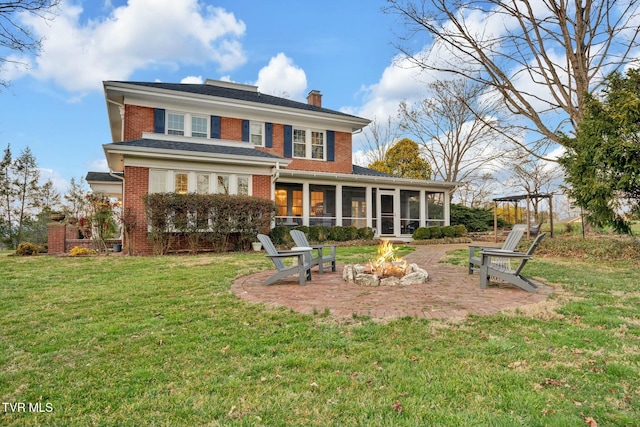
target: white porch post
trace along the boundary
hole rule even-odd
[[[343,185],[341,184],[337,184],[336,187],[336,198],[335,202],[336,216],[336,225],[340,226],[344,225],[342,223],[342,197]]]
[[[366,218],[366,226],[372,228],[373,226],[373,217],[374,213],[372,207],[373,204],[372,200],[372,188],[371,186],[367,186],[365,192],[365,196]]]
[[[310,202],[311,204],[310,196],[310,191],[308,182],[303,182],[302,186],[303,208],[303,225],[309,226],[310,212]]]
[[[422,190],[421,189],[419,199],[420,197],[420,227],[425,227],[426,225],[426,194],[426,190]]]
[[[444,225],[450,225],[450,192],[445,190],[444,195]]]

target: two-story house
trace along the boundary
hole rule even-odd
[[[106,81],[104,85],[112,142],[103,146],[111,173],[89,173],[87,179],[93,190],[120,197],[124,207],[134,210],[139,222],[132,239],[135,254],[151,253],[151,246],[147,240],[142,195],[152,192],[183,192],[245,194],[273,200],[277,207],[276,224],[295,225],[349,225],[373,227],[378,237],[409,237],[415,228],[426,225],[446,225],[449,221],[449,193],[456,185],[452,183],[398,178],[352,164],[352,136],[369,124],[369,120],[322,107],[322,94],[311,90],[305,103],[260,93],[257,87],[208,79],[204,84]]]

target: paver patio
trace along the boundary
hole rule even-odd
[[[540,284],[538,293],[530,293],[506,284],[494,284],[483,290],[479,288],[479,278],[477,274],[469,275],[466,267],[437,263],[448,251],[467,247],[467,245],[419,245],[414,252],[403,257],[409,262],[415,263],[429,272],[430,280],[423,285],[366,287],[342,281],[343,264],[339,262],[335,273],[317,274],[317,268],[312,269],[313,279],[304,286],[300,286],[295,275],[269,286],[261,285],[274,271],[265,271],[236,279],[231,288],[234,293],[245,300],[277,307],[283,306],[305,314],[322,313],[328,308],[331,315],[340,318],[359,316],[368,316],[375,319],[387,319],[407,316],[432,319],[461,319],[469,314],[482,315],[496,313],[502,310],[542,302],[551,294],[552,288]]]

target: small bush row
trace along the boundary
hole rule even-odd
[[[467,233],[467,228],[463,225],[457,225],[453,226],[439,226],[421,227],[415,230],[412,235],[413,239],[418,240],[423,240],[445,238],[449,238],[464,237]]]
[[[341,242],[357,240],[371,240],[374,236],[373,228],[367,227],[358,228],[354,226],[333,226],[329,227],[316,225],[312,226],[299,226],[292,229],[303,231],[310,243],[323,243],[327,241],[332,241]],[[291,228],[284,226],[276,226],[270,231],[270,236],[275,245],[287,245],[292,243],[290,233]]]

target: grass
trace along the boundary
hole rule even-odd
[[[640,426],[640,270],[631,261],[603,263],[538,257],[526,266],[526,273],[556,284],[557,289],[546,310],[475,317],[456,323],[405,318],[384,323],[360,318],[338,322],[321,311],[311,316],[244,302],[229,292],[233,278],[271,267],[261,254],[202,255],[198,256],[57,258],[43,256],[23,258],[9,257],[0,253],[0,401],[51,404],[53,412],[13,412],[0,406],[0,425],[130,426],[229,425],[496,425],[584,425],[591,416],[600,425]],[[369,259],[376,247],[339,248],[339,261],[359,262]],[[466,251],[454,252],[452,262],[463,262]]]

